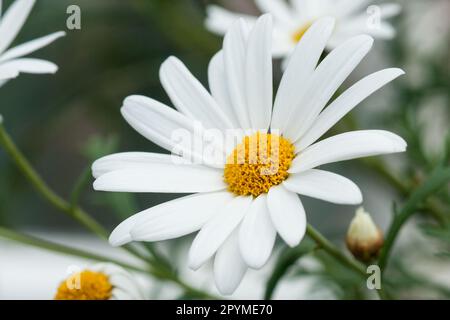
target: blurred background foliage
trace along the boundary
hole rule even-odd
[[[163,0],[38,0],[32,13],[15,43],[19,43],[59,30],[67,31],[67,36],[34,54],[55,62],[61,68],[55,76],[22,75],[0,89],[0,111],[5,119],[5,125],[24,153],[52,188],[68,199],[76,186],[81,187],[80,201],[109,231],[122,219],[140,210],[171,199],[175,195],[159,194],[136,195],[92,192],[89,168],[92,162],[100,156],[119,151],[162,151],[159,147],[146,140],[129,127],[119,113],[123,98],[131,94],[143,94],[171,105],[159,82],[158,72],[160,64],[170,55],[178,56],[205,85],[208,61],[221,45],[221,39],[209,33],[203,25],[206,4],[218,3],[232,10],[257,14],[253,1]],[[345,86],[366,74],[390,66],[404,68],[407,74],[367,100],[335,128],[334,132],[362,127],[393,130],[407,139],[409,147],[407,154],[332,165],[334,171],[344,173],[360,185],[365,197],[365,207],[385,231],[389,226],[394,201],[400,206],[440,162],[448,166],[448,130],[450,122],[449,102],[450,37],[448,17],[449,2],[440,0],[411,0],[399,2],[404,6],[403,13],[393,21],[399,33],[393,41],[377,42],[374,49]],[[450,195],[448,186],[424,203],[418,223],[419,242],[415,236],[395,252],[391,260],[389,289],[397,297],[450,297],[450,289],[429,279],[431,274],[416,274],[409,267],[412,249],[414,258],[419,264],[432,259],[440,270],[450,270]],[[43,201],[6,156],[0,150],[0,224],[17,229],[62,230],[69,232],[84,232],[82,228]],[[284,277],[295,277],[313,274],[316,280],[332,289],[334,296],[341,298],[367,298],[367,292],[361,288],[361,282],[329,257],[315,250],[311,244],[306,243],[293,251],[280,247],[281,253],[275,272],[268,287],[275,291],[277,282]],[[343,245],[345,232],[355,208],[350,206],[337,206],[307,199],[305,203],[309,221],[336,243]],[[81,30],[66,30],[66,9],[71,4],[79,5],[83,13]],[[304,256],[315,256],[322,266],[321,271],[309,270],[301,265]],[[276,81],[280,78],[279,63],[275,62]],[[176,251],[177,242],[172,242],[172,251]],[[13,1],[5,0],[4,7]]]

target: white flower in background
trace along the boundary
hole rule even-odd
[[[360,34],[369,34],[375,38],[390,39],[395,35],[395,31],[391,25],[384,20],[399,14],[401,7],[397,4],[390,3],[370,6],[373,1],[363,0],[291,0],[287,2],[283,0],[254,0],[258,8],[262,13],[271,13],[274,18],[273,41],[273,57],[288,57],[307,29],[317,20],[323,17],[334,17],[336,21],[336,27],[327,44],[328,49],[334,48],[350,37]],[[224,34],[237,18],[242,18],[250,25],[254,24],[257,17],[232,12],[216,5],[208,5],[207,10],[206,27],[211,31],[218,34]]]
[[[8,48],[14,40],[24,24],[36,0],[16,0],[0,18],[0,69],[5,68],[17,73],[33,73],[37,74],[48,73],[55,73],[58,68],[54,63],[45,60],[30,58],[22,58],[26,55],[46,46],[66,34],[63,32],[58,32],[33,40],[9,49]],[[4,84],[5,80],[0,80],[0,86]],[[0,1],[0,9],[1,7],[1,0]]]
[[[125,99],[121,112],[131,126],[145,137],[166,149],[183,156],[137,152],[113,154],[98,160],[93,164],[94,188],[102,191],[130,192],[194,193],[140,212],[121,223],[110,236],[110,244],[117,246],[133,241],[158,241],[180,237],[198,231],[189,253],[189,266],[195,270],[213,257],[216,284],[222,294],[230,294],[236,289],[248,267],[261,268],[270,257],[277,233],[290,246],[297,246],[305,234],[306,224],[305,212],[297,193],[340,204],[359,204],[363,200],[359,188],[347,178],[330,172],[313,168],[329,163],[363,157],[404,151],[407,145],[402,138],[390,132],[378,130],[366,130],[343,133],[317,142],[331,127],[368,96],[404,72],[398,68],[386,69],[367,76],[347,90],[326,107],[332,96],[372,47],[373,39],[364,34],[350,39],[335,49],[317,66],[320,58],[334,27],[333,18],[323,18],[311,26],[297,46],[284,73],[273,104],[271,44],[272,19],[268,14],[257,20],[253,29],[248,29],[243,20],[237,21],[226,34],[222,50],[211,59],[208,72],[211,95],[177,58],[171,57],[164,62],[160,70],[160,79],[168,95],[179,112],[150,98],[142,96],[131,96]],[[220,163],[201,152],[198,145],[173,140],[172,134],[180,130],[207,139],[210,128],[223,131],[234,128],[247,130],[250,134],[230,148],[207,140],[212,154],[226,154],[228,159]],[[252,146],[259,148],[261,159],[253,158]],[[271,149],[271,144],[276,146],[276,155],[263,152]],[[188,162],[191,158],[203,160],[202,164]]]
[[[142,300],[144,297],[138,284],[131,274],[121,267],[111,263],[100,263],[91,266],[84,270],[71,275],[61,283],[55,295],[55,300]]]

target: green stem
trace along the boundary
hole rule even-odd
[[[396,214],[392,222],[389,230],[386,236],[385,243],[380,254],[379,265],[382,271],[385,270],[391,250],[399,232],[408,219],[420,208],[420,205],[424,203],[429,196],[433,194],[450,181],[450,168],[439,166],[433,170],[428,179],[418,188],[413,192],[400,212]]]
[[[26,235],[7,229],[3,227],[0,227],[0,237],[11,240],[27,245],[51,251],[83,258],[97,261],[102,262],[108,261],[128,269],[144,273],[148,273],[150,270],[143,269],[123,262],[116,259],[96,254],[79,249],[73,248],[45,240],[32,236]]]
[[[96,261],[103,262],[107,261],[118,265],[124,268],[138,272],[148,274],[150,274],[158,279],[170,281],[176,284],[182,288],[192,296],[200,298],[213,299],[214,297],[204,292],[192,287],[184,282],[172,273],[150,267],[148,269],[135,266],[116,259],[74,248],[52,242],[35,237],[23,234],[1,227],[0,228],[0,237],[34,247],[50,251],[74,256]]]
[[[0,118],[0,144],[10,156],[20,170],[42,196],[46,200],[57,209],[65,213],[77,221],[102,239],[107,240],[108,235],[105,229],[80,207],[68,202],[62,198],[53,191],[33,168],[25,157],[16,146],[11,138],[6,131]],[[212,298],[211,296],[184,283],[170,270],[169,271],[163,268],[160,263],[156,264],[154,260],[144,256],[131,246],[124,246],[122,248],[138,258],[148,263],[151,269],[147,272],[160,279],[168,280],[177,284],[186,291],[197,297]],[[80,256],[89,257],[94,260],[98,256],[83,252],[76,249],[70,249],[64,252],[60,250],[66,248],[56,244],[44,242],[45,241],[25,236],[2,229],[4,235],[9,235],[11,239],[20,240],[24,243],[34,245],[35,239],[40,247],[56,251]]]
[[[316,242],[318,246],[344,265],[348,267],[364,278],[368,277],[367,276],[366,269],[363,264],[348,256],[343,253],[332,243],[327,239],[317,230],[308,223],[306,232],[309,237]],[[388,299],[388,296],[384,289],[378,289],[377,293],[380,299]]]
[[[108,234],[105,229],[86,212],[83,209],[68,202],[62,198],[52,190],[40,176],[17,147],[12,139],[6,131],[2,123],[0,121],[0,143],[19,169],[35,188],[39,194],[57,209],[61,211],[80,223],[82,225],[104,240],[108,240]],[[148,258],[143,256],[133,248],[129,247],[125,247],[123,248],[133,255],[145,261],[150,262]]]
[[[360,159],[361,163],[362,163],[378,173],[399,192],[402,196],[407,197],[412,193],[413,188],[395,176],[392,172],[387,169],[382,160],[373,158],[364,158]],[[435,199],[430,198],[424,203],[424,207],[441,225],[445,225],[447,223],[447,219],[445,214],[439,207]]]
[[[107,233],[102,226],[93,219],[84,211],[78,207],[74,207],[54,192],[43,180],[16,146],[13,141],[4,128],[3,124],[0,123],[0,143],[20,170],[40,194],[44,198],[52,205],[59,210],[67,214],[78,221],[87,228],[103,239],[107,239]]]
[[[365,277],[366,275],[366,271],[365,267],[354,259],[344,254],[333,244],[327,239],[317,230],[308,223],[306,234],[312,239],[316,242],[318,246],[339,261],[344,265],[350,268],[359,274]]]

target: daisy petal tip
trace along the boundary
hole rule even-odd
[[[193,270],[195,271],[199,269],[203,264],[204,263],[197,253],[196,255],[193,251],[191,246],[191,250],[189,251],[188,258],[188,267]]]
[[[260,23],[269,24],[271,25],[273,20],[272,15],[273,14],[267,13],[266,13],[262,15],[258,18],[258,20]]]
[[[406,73],[403,69],[399,68],[393,68],[394,70],[398,72],[399,76],[407,74]]]
[[[196,271],[200,268],[202,264],[197,261],[192,259],[193,258],[189,258],[188,265],[188,266],[191,270]]]
[[[104,185],[102,177],[98,177],[93,183],[93,189],[96,191],[106,191],[105,189],[105,185]]]
[[[232,284],[226,283],[222,283],[221,281],[217,281],[216,279],[215,283],[218,290],[221,295],[228,296],[232,295],[236,289]]]
[[[389,132],[392,138],[392,145],[393,153],[405,152],[407,149],[407,143],[403,138],[396,134]]]
[[[288,246],[292,248],[293,248],[299,245],[301,241],[301,238],[295,238],[291,237],[293,238],[285,238],[283,239]]]
[[[351,204],[354,205],[359,205],[363,203],[363,196],[361,192],[358,187],[358,192],[355,193],[355,196]]]
[[[132,241],[134,241],[129,233],[126,233],[117,231],[117,227],[111,234],[108,240],[111,246],[116,247],[118,247],[126,244]]]
[[[367,34],[359,34],[361,35],[354,36],[352,40],[357,41],[361,44],[361,46],[367,47],[369,49],[373,46],[374,42],[374,38],[371,36]]]
[[[179,62],[179,59],[176,57],[172,55],[168,57],[163,61],[163,62],[160,67],[160,73],[170,66],[171,65]]]
[[[58,38],[66,36],[68,34],[64,31],[59,31],[55,33],[55,38]]]
[[[255,257],[250,258],[244,256],[242,257],[248,267],[253,269],[258,270],[262,268],[266,263],[266,261]]]

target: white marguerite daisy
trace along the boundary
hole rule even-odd
[[[368,34],[376,38],[389,39],[395,35],[395,31],[391,25],[384,20],[398,14],[401,8],[399,4],[388,3],[370,6],[374,0],[288,0],[254,0],[258,8],[262,13],[271,13],[274,18],[273,41],[273,57],[288,57],[308,28],[317,20],[323,17],[334,17],[336,21],[336,27],[327,44],[328,49],[332,49],[352,36],[360,34]],[[242,18],[252,26],[257,18],[253,16],[232,12],[216,5],[208,5],[207,10],[206,27],[211,31],[218,34],[225,34],[228,29],[237,18]]]
[[[55,300],[143,300],[144,297],[138,284],[131,274],[121,267],[111,263],[99,263],[88,267],[84,271],[76,272],[71,275],[60,284],[55,295]]]
[[[54,63],[44,60],[32,58],[22,58],[26,55],[46,46],[61,37],[65,35],[65,32],[60,31],[22,44],[12,48],[8,48],[14,40],[24,24],[36,0],[16,0],[0,18],[0,68],[7,68],[17,73],[32,73],[36,74],[55,73],[58,68]],[[0,80],[0,86],[4,84],[6,80]],[[0,0],[0,8],[2,7]]]
[[[189,266],[195,270],[214,256],[215,283],[222,294],[230,294],[236,289],[248,267],[257,269],[263,266],[270,257],[277,233],[291,247],[298,245],[306,232],[306,215],[299,194],[340,204],[358,204],[362,202],[362,195],[358,187],[346,177],[315,168],[328,163],[375,155],[401,152],[406,149],[406,142],[395,134],[380,130],[367,130],[348,132],[315,142],[360,102],[387,83],[403,74],[402,70],[394,68],[380,71],[363,78],[326,106],[332,96],[372,47],[373,40],[370,36],[362,35],[349,39],[330,53],[317,65],[334,27],[334,18],[323,18],[312,25],[297,46],[287,66],[273,104],[271,41],[272,20],[270,15],[263,15],[250,30],[243,20],[238,20],[226,34],[222,50],[212,58],[208,70],[210,94],[177,58],[170,57],[161,65],[160,76],[162,84],[178,112],[148,97],[138,96],[127,97],[121,110],[124,117],[133,128],[154,143],[183,156],[139,152],[119,153],[102,158],[93,163],[94,186],[96,190],[122,192],[146,192],[195,193],[159,205],[135,214],[120,224],[110,235],[110,244],[117,246],[133,241],[159,241],[183,236],[198,231],[189,252]],[[210,142],[209,128],[223,130],[239,128],[251,133],[231,147]],[[202,155],[199,144],[174,139],[173,132],[181,129],[193,136],[197,135],[207,140],[210,153]],[[210,154],[225,154],[227,159],[219,164]],[[254,158],[255,145],[260,158]],[[267,152],[273,144],[276,152]]]

